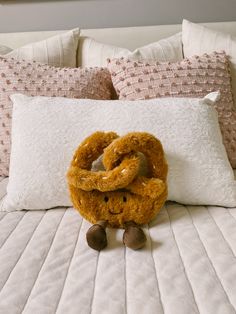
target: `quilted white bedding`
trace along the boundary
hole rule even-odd
[[[149,313],[187,314],[200,313],[211,314],[222,313],[227,314],[236,312],[236,210],[219,207],[185,206],[174,203],[167,203],[155,221],[145,228],[148,241],[145,249],[136,252],[122,246],[122,230],[108,229],[108,247],[99,253],[87,247],[85,235],[89,225],[74,209],[66,208],[44,211],[0,213],[0,314],[26,313],[31,314],[76,313],[121,314],[125,313],[136,314]],[[5,193],[6,181],[0,182],[0,199]]]

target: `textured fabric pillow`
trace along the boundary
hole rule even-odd
[[[228,34],[213,30],[198,24],[192,23],[186,20],[183,20],[182,29],[182,35],[184,56],[189,57],[193,55],[207,53],[211,53],[215,51],[219,51],[224,50],[229,57],[231,69],[232,78],[232,82],[235,107],[236,105],[236,38]]]
[[[137,49],[132,52],[129,50],[124,48],[120,48],[112,45],[105,44],[98,42],[91,38],[87,37],[80,37],[79,45],[78,62],[79,66],[85,67],[98,66],[107,66],[107,59],[110,59],[118,57],[128,57],[133,60],[148,59],[156,60],[161,61],[178,61],[183,59],[182,46],[182,40],[181,33],[172,36],[150,44]]]
[[[233,107],[233,101],[230,80],[230,74],[228,60],[224,53],[214,53],[207,55],[190,57],[176,63],[144,62],[139,61],[137,62],[122,58],[120,59],[114,59],[109,63],[108,67],[111,73],[113,84],[120,99],[133,100],[138,100],[151,98],[166,97],[170,96],[174,97],[194,97],[199,98],[204,97],[207,93],[219,90],[221,93],[221,98],[215,105],[218,112],[220,125],[228,156],[232,166],[236,168],[236,113]]]
[[[41,41],[29,44],[19,48],[15,49],[6,55],[8,57],[12,57],[19,60],[24,59],[28,61],[35,61],[55,66],[62,67],[76,67],[77,63],[77,52],[79,37],[79,28],[57,35]]]
[[[111,99],[112,84],[109,71],[102,68],[85,69],[73,68],[58,68],[34,62],[20,61],[13,59],[0,57],[0,176],[8,175],[10,148],[11,126],[11,118],[12,104],[9,97],[12,93],[19,92],[28,95],[63,96],[73,98],[110,99]]]
[[[4,210],[37,209],[71,205],[68,195],[67,185],[65,176],[75,149],[85,137],[97,130],[114,131],[121,135],[131,131],[144,131],[149,132],[160,138],[163,144],[169,166],[168,180],[169,190],[168,199],[187,204],[207,204],[227,206],[236,206],[236,185],[233,172],[228,161],[225,149],[223,145],[216,112],[214,108],[206,104],[214,95],[209,95],[208,99],[170,98],[131,102],[127,101],[111,101],[81,100],[62,98],[28,97],[20,94],[11,96],[14,103],[13,112],[12,147],[9,182],[6,195],[0,208]]]

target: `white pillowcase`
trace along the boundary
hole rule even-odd
[[[47,39],[29,44],[13,50],[5,55],[5,56],[14,58],[19,60],[24,59],[28,61],[35,61],[54,66],[63,67],[76,67],[77,63],[77,52],[80,30],[77,28],[67,32],[59,34],[55,36],[47,38]]]
[[[97,130],[114,131],[121,135],[131,131],[144,131],[152,133],[162,141],[166,154],[169,166],[168,182],[169,188],[169,194],[168,199],[186,204],[236,206],[236,183],[223,145],[216,112],[214,108],[206,103],[212,103],[209,99],[212,94],[206,99],[190,99],[173,98],[155,99],[143,101],[108,101],[68,99],[63,98],[31,97],[18,94],[10,97],[14,104],[13,111],[12,144],[9,183],[7,189],[7,194],[0,205],[1,210],[40,209],[71,205],[67,190],[66,173],[75,150],[83,139]]]
[[[102,43],[98,42],[90,37],[80,37],[79,46],[78,61],[78,65],[82,67],[105,66],[107,65],[107,59],[110,58],[110,59],[118,57],[129,57],[130,59],[137,60],[145,59],[147,60],[170,61],[174,62],[179,61],[183,59],[182,46],[182,40],[181,33],[172,36],[150,44],[137,49],[132,52],[125,48],[120,48],[115,46]]]
[[[234,98],[234,102],[236,107],[236,37],[233,37],[229,34],[213,30],[198,24],[193,23],[183,19],[182,27],[182,31],[183,51],[185,57],[189,57],[193,55],[200,55],[204,53],[210,53],[214,51],[220,51],[224,50],[230,58],[231,71],[232,77],[232,83]]]

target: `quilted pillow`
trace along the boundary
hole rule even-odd
[[[5,55],[5,56],[14,58],[18,60],[24,59],[28,61],[35,61],[55,66],[62,67],[76,67],[77,63],[76,58],[79,39],[79,28],[76,28],[67,32],[56,35],[48,38],[44,40],[31,43],[21,47],[15,49]]]
[[[191,97],[200,98],[211,92],[220,90],[221,96],[220,100],[216,102],[215,107],[218,112],[220,125],[225,146],[232,166],[236,168],[236,113],[234,109],[231,87],[231,79],[228,60],[225,53],[215,53],[209,54],[205,54],[201,56],[194,56],[175,63],[166,62],[164,63],[139,61],[135,62],[126,58],[114,59],[109,63],[108,67],[111,73],[114,87],[120,99],[127,100],[138,100],[163,97]]]
[[[58,68],[35,62],[20,61],[10,58],[6,58],[0,57],[0,176],[7,176],[8,172],[10,151],[11,125],[12,104],[9,97],[12,93],[18,92],[33,96],[37,95],[54,96],[60,96],[72,98],[109,99],[111,99],[112,84],[109,71],[107,69],[99,68],[84,69],[74,68]]]
[[[142,131],[151,133],[160,139],[164,148],[169,167],[168,178],[168,199],[185,204],[204,205],[218,205],[231,207],[236,206],[236,182],[223,145],[216,110],[211,106],[207,105],[208,102],[214,102],[216,95],[212,94],[203,99],[181,98],[170,98],[135,101],[109,101],[47,97],[28,97],[24,95],[12,95],[13,104],[12,147],[9,182],[7,189],[7,194],[0,206],[0,210],[40,209],[71,205],[67,185],[66,174],[74,151],[84,138],[97,130],[114,131],[121,135],[134,131]]]
[[[149,44],[138,48],[133,51],[115,46],[107,44],[101,43],[89,37],[80,37],[79,43],[78,58],[78,62],[79,66],[85,67],[98,66],[107,66],[107,59],[111,58],[122,57],[128,57],[133,60],[147,59],[151,59],[161,61],[179,61],[183,59],[182,44],[182,38],[181,33],[177,33],[177,34],[161,40]]]

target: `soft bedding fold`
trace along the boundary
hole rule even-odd
[[[187,206],[168,202],[154,221],[144,228],[148,239],[145,249],[138,251],[127,250],[122,243],[122,230],[108,229],[108,247],[99,253],[89,248],[86,243],[85,235],[89,225],[73,208],[63,208],[29,212],[21,211],[8,213],[0,212],[0,313],[8,314],[29,313],[112,313],[165,313],[172,314],[207,313],[236,313],[236,297],[235,293],[236,279],[236,208],[227,208],[208,206]],[[5,189],[0,182],[0,193],[5,194]]]
[[[8,180],[8,178],[0,177],[0,202],[2,198],[6,195],[6,191]]]

